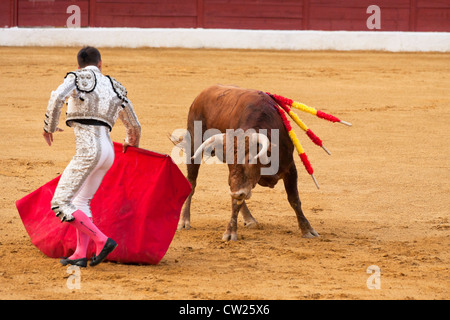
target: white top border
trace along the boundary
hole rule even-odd
[[[336,50],[340,51],[359,50],[369,50],[399,52],[450,52],[450,32],[395,32],[373,31],[305,31],[251,30],[219,29],[174,29],[158,28],[152,29],[140,28],[15,28],[0,28],[0,46],[79,46],[90,45],[98,47],[124,47],[128,48],[151,47],[164,47],[232,49],[304,50]]]

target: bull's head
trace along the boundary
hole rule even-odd
[[[268,138],[265,134],[253,132],[249,133],[245,133],[241,130],[237,130],[231,134],[227,133],[216,134],[205,140],[196,151],[192,158],[195,159],[200,156],[203,152],[211,154],[214,148],[214,153],[222,162],[226,162],[229,167],[229,176],[230,196],[239,203],[251,197],[251,191],[256,185],[260,179],[262,166],[268,163],[268,152],[270,152],[270,142]]]

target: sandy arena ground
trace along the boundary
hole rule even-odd
[[[231,215],[227,181],[228,168],[224,165],[202,165],[192,205],[192,229],[177,232],[166,255],[158,265],[127,265],[109,262],[81,271],[81,289],[67,289],[67,267],[62,267],[57,259],[48,258],[32,245],[16,209],[15,202],[61,173],[72,157],[74,146],[72,130],[64,126],[65,132],[55,134],[54,146],[48,147],[41,135],[44,114],[51,91],[59,85],[67,72],[75,69],[77,48],[15,48],[1,47],[0,52],[0,107],[2,112],[0,150],[0,299],[370,299],[449,299],[450,189],[449,135],[450,111],[450,55],[435,53],[313,52],[159,49],[102,49],[104,72],[118,78],[127,88],[143,127],[142,148],[170,154],[173,146],[166,136],[175,129],[185,128],[188,109],[195,96],[204,88],[215,83],[230,84],[278,93],[337,116],[354,124],[351,128],[321,120],[310,115],[297,113],[333,153],[331,157],[309,141],[299,128],[295,129],[312,163],[321,188],[319,191],[298,160],[300,195],[306,217],[321,237],[314,239],[302,239],[294,213],[287,202],[282,181],[273,190],[256,186],[248,206],[260,224],[260,229],[246,229],[239,217],[238,242],[224,242],[220,240]],[[370,290],[367,286],[367,267],[375,265],[381,269],[381,288]],[[124,135],[123,125],[119,122],[112,133],[114,141],[122,142]],[[185,174],[185,165],[179,167]]]

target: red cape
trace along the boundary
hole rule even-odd
[[[118,247],[108,256],[108,260],[125,263],[150,264],[157,264],[164,256],[175,234],[182,206],[185,200],[191,191],[191,186],[177,166],[169,156],[137,148],[129,147],[126,153],[122,153],[122,145],[114,142],[115,160],[113,165],[106,175],[101,185],[91,203],[94,223],[109,237],[113,239],[118,243]],[[67,223],[61,223],[49,206],[60,177],[59,176],[16,202],[16,206],[26,230],[30,237],[33,244],[46,255],[53,258],[66,257],[71,255],[76,247],[76,229]],[[92,240],[88,248],[88,259],[96,251]]]

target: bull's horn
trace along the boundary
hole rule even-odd
[[[260,143],[262,146],[261,150],[259,152],[254,158],[255,160],[263,156],[267,156],[267,152],[270,144],[270,142],[267,136],[261,133],[254,133],[252,136],[252,142],[255,143]]]
[[[205,148],[210,146],[212,145],[216,146],[219,142],[222,143],[223,143],[223,138],[224,134],[220,133],[212,136],[203,142],[195,152],[191,159],[196,159],[202,153]]]

